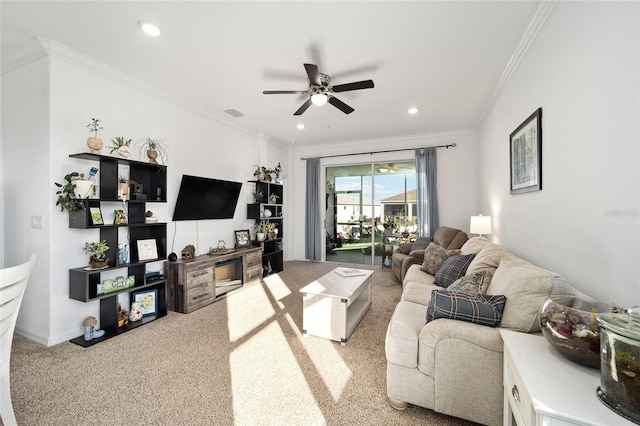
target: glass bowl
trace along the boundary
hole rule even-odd
[[[551,295],[545,302],[542,308],[540,316],[540,322],[542,333],[553,348],[570,360],[588,367],[599,369],[601,364],[600,351],[600,328],[596,319],[598,313],[608,313],[617,311],[615,306],[605,302],[566,295]]]

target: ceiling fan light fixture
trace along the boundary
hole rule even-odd
[[[380,170],[378,171],[382,173],[386,173],[390,170],[389,169],[385,167],[381,167],[377,170]]]
[[[314,105],[318,106],[322,106],[326,104],[328,100],[328,96],[327,95],[322,93],[318,93],[311,96],[311,100]]]
[[[297,124],[297,129],[302,130],[305,128],[305,125],[301,123]]]
[[[410,108],[409,108],[407,112],[412,115],[415,114],[417,114],[418,110],[418,108],[416,107],[412,107]]]
[[[152,23],[147,20],[141,19],[137,21],[137,23],[140,29],[146,34],[150,36],[155,37],[159,36],[161,33],[159,27]]]

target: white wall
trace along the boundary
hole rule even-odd
[[[55,202],[53,182],[50,178],[49,145],[49,89],[48,78],[49,60],[44,57],[23,66],[20,70],[9,71],[2,76],[2,160],[0,181],[2,189],[2,236],[0,243],[3,247],[0,267],[8,267],[25,262],[33,254],[38,255],[23,299],[30,302],[22,305],[18,320],[19,327],[31,330],[34,337],[40,340],[47,338],[49,325],[50,263],[50,213]],[[42,228],[31,228],[31,216],[42,216]]]
[[[293,245],[293,258],[297,260],[305,260],[305,240],[299,236],[305,235],[306,171],[306,162],[299,159],[331,155],[401,149],[436,146],[456,143],[457,147],[437,149],[439,210],[440,225],[450,226],[468,232],[470,216],[478,213],[475,209],[476,202],[475,187],[476,161],[475,137],[472,131],[459,131],[449,133],[425,135],[387,140],[356,141],[352,143],[307,147],[296,147],[293,154],[294,158],[292,166],[295,178],[289,184],[293,193],[293,198],[289,204],[295,213],[287,222],[288,226],[293,228],[293,233],[296,237],[289,246]],[[368,154],[321,159],[321,165],[324,183],[324,168],[337,165],[371,163],[373,161],[415,161],[413,150],[397,152],[380,154]]]
[[[509,83],[478,131],[478,209],[493,215],[493,232],[491,239],[533,262],[564,275],[575,286],[595,297],[625,305],[640,304],[639,233],[639,66],[640,15],[638,2],[558,2]],[[543,110],[543,191],[511,196],[509,192],[509,134],[540,106]]]
[[[167,204],[154,203],[147,205],[161,221],[167,221],[167,250],[179,253],[186,244],[194,244],[202,254],[222,238],[231,247],[234,242],[233,230],[250,228],[252,221],[246,219],[246,204],[252,202],[252,186],[246,182],[252,178],[255,164],[262,163],[268,151],[263,138],[220,123],[164,95],[159,91],[88,58],[77,55],[63,46],[53,43],[45,47],[51,54],[3,75],[3,187],[5,204],[13,207],[4,214],[5,249],[12,248],[14,254],[6,256],[5,264],[35,252],[38,256],[35,274],[31,277],[17,327],[18,332],[44,344],[57,344],[81,334],[81,322],[88,315],[99,317],[99,302],[82,303],[68,298],[68,269],[85,265],[88,256],[82,250],[83,242],[96,240],[99,236],[98,230],[69,229],[68,214],[55,207],[55,182],[62,182],[64,175],[72,171],[88,172],[91,166],[99,167],[98,163],[69,158],[69,154],[86,152],[87,125],[92,117],[100,118],[105,128],[99,135],[106,144],[101,153],[108,156],[111,139],[119,135],[136,140],[149,136],[167,139],[169,146]],[[243,182],[243,187],[233,220],[170,222],[182,173]],[[43,216],[43,230],[31,230],[29,217],[36,214]],[[109,220],[113,211],[103,207],[103,216]],[[149,269],[161,270],[163,262],[155,262]],[[138,151],[133,148],[131,159],[138,159]]]

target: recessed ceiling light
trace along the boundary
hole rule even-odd
[[[297,129],[302,130],[305,128],[305,125],[301,123],[297,124]]]
[[[410,114],[416,114],[418,112],[418,108],[414,107],[410,107],[412,108],[409,108],[407,112]]]
[[[155,37],[159,36],[161,33],[160,29],[156,25],[146,20],[142,19],[137,21],[137,23],[141,30],[147,34],[147,35]]]

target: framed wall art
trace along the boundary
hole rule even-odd
[[[237,249],[244,248],[252,246],[251,245],[251,240],[249,230],[237,230],[233,232],[235,233],[236,250]]]
[[[155,315],[157,312],[157,305],[158,289],[153,289],[155,290],[150,290],[138,292],[133,293],[133,302],[139,303],[140,309],[143,316],[151,315]]]
[[[102,215],[100,207],[91,207],[89,208],[90,212],[91,224],[94,225],[102,225],[104,224]]]
[[[138,257],[139,261],[145,261],[154,260],[158,259],[158,255],[156,241],[155,239],[147,239],[143,240],[137,240]]]
[[[542,190],[542,128],[541,124],[542,116],[542,110],[540,107],[517,128],[510,134],[510,194],[516,194]]]

